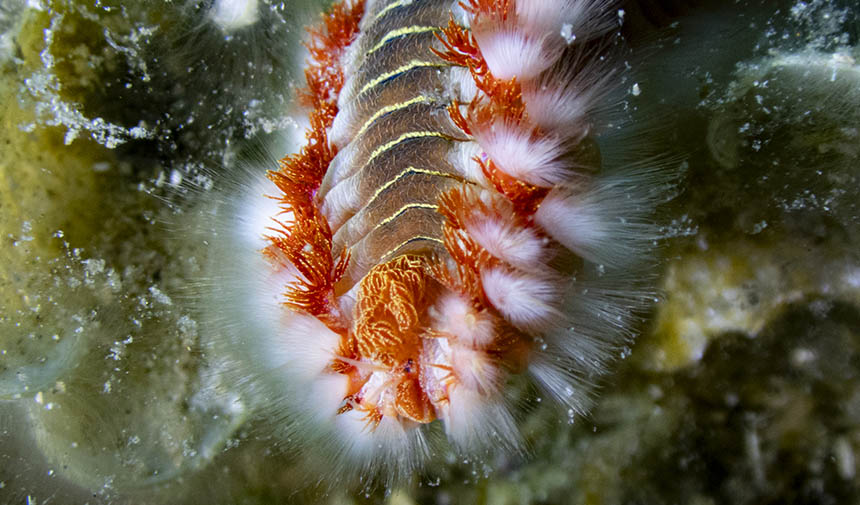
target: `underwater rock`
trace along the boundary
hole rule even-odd
[[[580,420],[541,406],[546,399],[520,382],[509,384],[531,409],[518,423],[530,449],[529,454],[463,462],[448,453],[436,454],[429,472],[395,489],[335,489],[322,498],[305,472],[306,460],[269,436],[268,424],[254,417],[253,404],[266,398],[240,396],[242,377],[222,376],[230,356],[212,356],[201,342],[209,328],[195,299],[209,252],[207,230],[195,228],[201,203],[218,194],[219,175],[247,170],[237,160],[259,160],[273,137],[300,137],[289,103],[302,51],[293,50],[315,5],[264,1],[90,2],[52,0],[5,2],[0,7],[0,283],[0,502],[111,503],[272,503],[633,503],[849,503],[859,498],[856,463],[860,442],[858,195],[858,11],[849,1],[780,2],[779,9],[748,1],[731,8],[715,8],[716,2],[659,2],[665,11],[627,8],[632,48],[649,56],[629,58],[634,72],[652,65],[660,78],[631,79],[623,102],[643,130],[656,130],[657,145],[676,144],[668,158],[687,162],[677,197],[664,205],[667,218],[660,278],[663,299],[652,314],[644,314],[637,343],[624,351],[617,374],[601,386],[592,415]],[[694,49],[695,65],[683,53],[698,27],[730,27],[734,35]],[[688,102],[662,115],[676,93]]]

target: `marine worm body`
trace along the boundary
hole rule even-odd
[[[242,316],[250,321],[227,339],[239,361],[255,370],[248,382],[273,403],[289,405],[283,417],[289,433],[333,454],[335,471],[353,470],[397,478],[421,467],[431,454],[447,446],[464,455],[521,449],[513,397],[506,389],[512,375],[525,373],[573,414],[587,410],[591,386],[627,333],[631,314],[646,298],[636,285],[638,259],[649,254],[651,197],[642,179],[604,173],[592,131],[592,114],[616,75],[598,40],[617,27],[620,19],[610,0],[375,0],[337,3],[310,32],[306,85],[298,96],[308,115],[306,143],[267,174],[274,186],[247,197],[240,210],[247,246],[241,253],[266,259],[253,267],[254,288],[239,303],[255,306]]]

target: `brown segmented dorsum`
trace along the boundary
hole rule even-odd
[[[268,175],[280,190],[279,207],[264,250],[274,278],[283,282],[281,335],[269,339],[292,347],[278,367],[295,368],[292,400],[297,410],[307,409],[317,432],[338,441],[335,453],[341,469],[357,464],[373,474],[387,468],[395,477],[422,465],[432,448],[426,435],[438,419],[454,449],[471,455],[492,449],[517,450],[521,443],[506,386],[512,376],[525,372],[569,408],[581,413],[587,407],[589,376],[602,371],[642,292],[614,293],[626,274],[624,265],[602,286],[588,271],[618,256],[617,246],[633,256],[648,254],[642,223],[650,202],[629,183],[598,175],[588,134],[596,101],[606,93],[586,87],[606,84],[605,76],[579,76],[577,72],[613,72],[588,42],[611,30],[614,13],[608,0],[553,0],[542,2],[507,0],[370,0],[337,3],[310,36],[306,88],[299,95],[309,114],[307,144]],[[531,109],[542,111],[534,120],[527,112]]]

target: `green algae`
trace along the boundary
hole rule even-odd
[[[49,371],[55,361],[70,366],[79,352],[71,352],[67,347],[77,348],[77,338],[62,323],[74,314],[80,315],[77,309],[63,304],[64,299],[77,296],[79,290],[63,277],[80,266],[70,256],[71,249],[92,245],[104,221],[92,208],[108,209],[115,205],[110,180],[93,168],[116,162],[113,154],[90,142],[81,142],[72,147],[63,144],[63,133],[58,127],[29,131],[21,127],[34,121],[32,109],[26,109],[27,102],[18,103],[18,90],[24,83],[11,72],[4,72],[0,93],[5,104],[0,119],[0,145],[7,146],[0,161],[0,233],[4,242],[0,274],[0,337],[4,351],[2,368],[4,374],[21,373],[21,369],[46,353],[54,355],[46,366]],[[29,387],[25,384],[13,387],[14,379],[4,380],[10,389],[5,394],[20,393]],[[60,370],[52,370],[47,376],[56,375]],[[40,376],[34,369],[29,375]],[[45,286],[56,287],[46,292]]]
[[[193,255],[183,257],[184,248],[167,246],[166,233],[174,212],[144,190],[134,172],[150,172],[158,166],[132,167],[127,158],[90,138],[69,139],[67,125],[42,124],[33,106],[40,97],[25,92],[34,73],[44,72],[46,29],[61,18],[51,45],[58,96],[80,112],[102,89],[97,85],[114,73],[120,56],[104,42],[104,25],[86,19],[74,8],[68,12],[28,10],[17,40],[22,58],[4,66],[0,145],[8,146],[0,160],[0,229],[4,242],[0,268],[0,396],[21,406],[26,419],[12,424],[32,430],[34,449],[42,453],[53,475],[63,476],[103,495],[155,485],[209,460],[241,422],[242,410],[218,384],[200,375],[196,324],[187,306],[172,302],[185,294],[184,285],[198,266]]]

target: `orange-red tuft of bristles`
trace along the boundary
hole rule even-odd
[[[314,202],[315,194],[336,151],[328,142],[327,133],[337,113],[337,97],[343,85],[343,71],[340,61],[345,50],[358,34],[358,26],[364,10],[363,0],[350,3],[338,3],[324,16],[321,26],[309,29],[310,39],[306,44],[311,58],[305,72],[306,88],[298,93],[300,102],[312,109],[309,114],[310,128],[306,135],[307,143],[299,153],[281,159],[279,171],[269,171],[268,176],[281,191],[279,200],[285,213],[292,213],[292,220],[272,229],[276,234],[267,238],[271,244],[263,253],[274,262],[281,262],[283,257],[297,269],[301,276],[287,287],[285,305],[292,309],[302,311],[317,317],[335,331],[344,332],[346,326],[333,301],[334,286],[342,277],[348,262],[348,255],[346,251],[335,261],[332,255],[332,234],[328,223]]]
[[[464,115],[458,102],[453,102],[447,109],[453,123],[468,135],[473,135],[478,128],[489,129],[495,124],[503,124],[507,126],[521,126],[531,130],[534,136],[541,133],[538,128],[529,125],[522,94],[522,88],[516,77],[509,79],[498,79],[490,73],[474,37],[470,31],[456,24],[452,17],[447,28],[436,34],[446,51],[432,50],[441,58],[455,65],[467,67],[480,93],[469,103]],[[504,195],[514,204],[515,212],[520,215],[533,215],[549,191],[516,178],[498,169],[491,159],[485,160],[478,157],[473,159],[478,164],[487,178],[500,193]],[[463,7],[477,17],[487,17],[503,21],[508,18],[509,0],[469,0],[468,4],[461,2]]]

